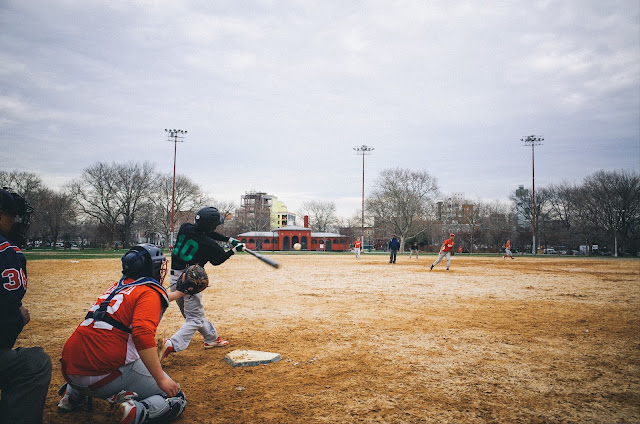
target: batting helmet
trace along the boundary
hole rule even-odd
[[[135,279],[145,277],[152,278],[162,284],[166,273],[166,258],[159,248],[151,244],[145,243],[133,246],[121,259],[122,263],[122,272],[124,276]]]
[[[224,224],[224,218],[217,208],[213,207],[206,207],[199,210],[195,216],[195,223],[196,227],[200,232],[204,233],[208,233],[215,230],[217,226]]]

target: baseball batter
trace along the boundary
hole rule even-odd
[[[431,265],[429,270],[432,270],[442,259],[446,257],[446,270],[449,271],[451,259],[451,250],[454,246],[455,234],[451,233],[449,238],[445,240],[441,246],[438,257]]]
[[[204,207],[197,212],[194,223],[185,223],[181,225],[177,237],[176,245],[173,250],[171,258],[171,280],[170,291],[176,291],[175,285],[178,278],[187,266],[197,264],[203,267],[208,262],[215,266],[222,264],[238,251],[242,251],[244,245],[237,240],[223,235],[214,230],[225,221],[220,212],[215,207]],[[229,342],[221,338],[213,324],[206,317],[201,293],[193,295],[189,295],[177,301],[185,321],[182,327],[173,335],[165,340],[159,355],[161,361],[171,354],[186,349],[189,345],[196,331],[200,332],[204,339],[204,349],[226,346]],[[232,245],[232,249],[225,251],[216,241],[228,242]]]

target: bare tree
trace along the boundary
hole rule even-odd
[[[47,235],[52,242],[54,249],[61,233],[70,234],[75,223],[76,218],[75,203],[71,195],[63,193],[57,193],[49,189],[41,189],[39,195],[37,219],[40,227],[41,235]]]
[[[109,244],[113,243],[115,236],[119,233],[124,246],[128,246],[132,230],[135,226],[138,212],[146,207],[154,187],[155,173],[153,165],[147,162],[143,163],[110,164],[99,162],[85,169],[80,178],[73,181],[69,184],[70,193],[74,197],[83,213],[96,219],[106,231]]]
[[[175,184],[175,195],[174,197],[173,176],[168,174],[163,174],[158,177],[156,187],[151,197],[153,204],[153,221],[151,227],[156,231],[164,236],[166,240],[170,240],[171,226],[172,202],[174,213],[174,231],[177,232],[181,223],[188,220],[185,214],[196,211],[200,206],[209,203],[209,198],[197,184],[187,177],[182,175],[176,175]]]
[[[42,181],[36,174],[28,172],[13,171],[9,172],[5,171],[0,171],[0,187],[7,187],[11,188],[26,199],[31,203],[31,200],[38,191],[44,188]]]
[[[337,223],[336,207],[334,202],[326,201],[308,201],[302,203],[300,210],[298,212],[299,216],[309,216],[309,225],[314,231],[321,232],[327,232],[331,227],[335,227]]]
[[[618,247],[623,253],[630,243],[637,242],[640,220],[640,173],[628,171],[615,171],[611,172],[599,171],[585,179],[581,208],[583,216],[583,222],[588,221],[593,223],[592,232],[600,228],[600,237],[610,243],[616,251]]]
[[[427,229],[422,225],[416,225],[420,220],[424,220],[432,211],[434,201],[438,193],[437,180],[426,171],[413,171],[405,169],[396,168],[383,170],[376,181],[373,191],[366,203],[366,209],[377,224],[385,227],[389,233],[395,233],[400,237],[401,251],[404,251],[405,239],[417,236]]]

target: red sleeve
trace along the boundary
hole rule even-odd
[[[145,286],[144,292],[138,297],[134,311],[132,323],[132,339],[136,348],[138,351],[156,346],[155,334],[161,318],[162,307],[160,297],[153,288]]]

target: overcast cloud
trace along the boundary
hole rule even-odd
[[[275,195],[294,211],[306,200],[335,201],[340,215],[351,216],[361,209],[362,160],[352,148],[364,144],[376,148],[365,160],[367,191],[381,170],[393,167],[427,171],[437,178],[442,193],[463,192],[468,198],[505,199],[520,185],[531,186],[531,151],[519,139],[532,133],[546,139],[535,151],[536,187],[562,182],[578,182],[597,170],[640,169],[640,2],[634,0],[408,1],[170,1],[0,0],[0,105],[1,169],[36,172],[50,188],[59,188],[96,162],[152,161],[161,172],[172,173],[174,146],[167,139],[164,128],[188,130],[185,142],[178,145],[177,172],[191,178],[215,198],[238,203],[243,192],[256,189]]]

